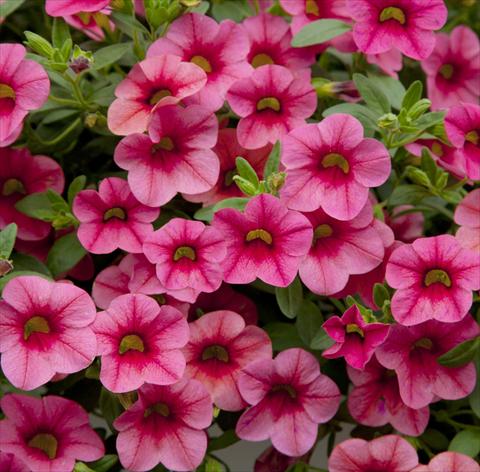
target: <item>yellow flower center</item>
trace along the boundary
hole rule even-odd
[[[168,96],[172,95],[169,89],[162,89],[160,90],[159,90],[153,94],[149,101],[150,105],[155,105],[162,99]]]
[[[212,68],[210,63],[205,57],[197,55],[194,55],[189,61],[195,64],[201,68],[207,73],[211,73],[212,72]]]
[[[320,224],[314,231],[314,238],[315,242],[318,239],[330,237],[333,233],[332,227],[330,225],[326,224]]]
[[[49,459],[55,459],[57,453],[58,443],[56,439],[53,435],[46,433],[41,433],[36,435],[28,442],[28,446],[38,449],[42,451],[46,454]]]
[[[122,338],[119,348],[119,353],[122,354],[130,350],[136,350],[134,351],[144,352],[145,347],[143,341],[138,335],[133,334],[131,335],[127,335]]]
[[[121,208],[117,207],[107,210],[104,214],[103,221],[107,221],[113,218],[118,218],[116,219],[124,220],[126,219],[126,215],[125,211]]]
[[[412,347],[412,349],[419,347],[427,350],[431,350],[433,347],[433,342],[428,338],[422,338],[418,340],[417,340]]]
[[[273,386],[271,390],[273,392],[280,392],[284,391],[285,392],[293,399],[297,398],[297,393],[295,389],[290,385],[286,384],[279,384],[274,386]]]
[[[9,98],[15,100],[16,96],[15,92],[12,87],[6,84],[0,83],[0,99],[5,98]]]
[[[42,333],[46,334],[50,333],[50,329],[49,325],[47,321],[44,317],[40,316],[34,316],[25,323],[24,328],[24,340],[28,340],[32,333]]]
[[[431,150],[436,156],[441,157],[443,154],[443,149],[441,145],[437,142],[434,142],[432,145]]]
[[[434,269],[429,271],[428,271],[426,275],[424,280],[425,286],[429,287],[431,285],[436,283],[440,283],[450,288],[452,284],[449,275],[444,270],[438,269]]]
[[[202,354],[202,360],[216,359],[223,362],[227,363],[229,360],[229,355],[226,349],[219,345],[211,345],[204,350]]]
[[[346,329],[346,333],[349,334],[355,333],[359,335],[363,338],[365,337],[365,333],[364,332],[357,324],[353,323],[351,324],[347,324]]]
[[[315,16],[319,16],[320,14],[319,8],[317,3],[316,0],[306,0],[305,9],[306,14],[314,15]]]
[[[6,180],[3,185],[2,191],[2,195],[5,196],[9,196],[16,193],[26,194],[26,190],[23,184],[20,180],[13,178]]]
[[[448,80],[452,78],[454,70],[453,66],[450,64],[445,64],[441,66],[439,70],[440,74],[446,79]]]
[[[267,109],[271,109],[275,111],[279,112],[281,107],[280,103],[278,99],[274,97],[267,97],[260,99],[257,103],[257,110],[260,111]]]
[[[167,137],[162,137],[160,141],[152,146],[151,151],[153,153],[154,153],[159,149],[170,151],[174,149],[174,144],[171,138]]]
[[[257,68],[261,66],[266,65],[274,64],[274,62],[272,58],[268,55],[263,53],[260,53],[253,57],[251,64],[254,68]]]
[[[465,137],[466,140],[474,144],[474,145],[478,145],[479,141],[479,135],[478,131],[474,130],[473,130],[469,132],[468,132]]]
[[[342,170],[344,174],[348,174],[350,167],[348,161],[341,155],[337,153],[329,153],[323,157],[321,164],[324,168],[337,167]]]
[[[256,229],[248,232],[246,236],[246,242],[250,242],[254,240],[259,239],[266,243],[266,244],[271,245],[273,241],[272,235],[267,231],[263,229]]]
[[[149,416],[153,413],[156,413],[164,417],[168,417],[170,414],[170,409],[168,405],[164,403],[160,402],[159,402],[150,407],[149,407],[145,410],[144,415],[145,418]]]
[[[406,18],[404,13],[400,8],[396,7],[388,7],[383,9],[380,15],[380,22],[384,22],[390,20],[395,20],[401,24],[403,24],[402,25],[406,23]]]
[[[196,260],[196,255],[195,251],[192,247],[186,246],[181,246],[176,249],[176,250],[173,257],[174,261],[178,261],[182,258],[186,258],[191,260],[194,261]]]

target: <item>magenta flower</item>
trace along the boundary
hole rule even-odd
[[[348,376],[353,384],[353,388],[348,396],[348,409],[352,417],[360,424],[372,427],[379,427],[389,423],[397,430],[403,434],[414,436],[422,435],[427,426],[430,415],[428,405],[418,409],[409,408],[401,399],[397,377],[394,371],[388,370],[379,364],[374,356],[365,367],[363,371],[357,370],[347,366]]]
[[[384,183],[390,175],[391,165],[389,153],[383,144],[375,139],[363,138],[363,127],[356,118],[345,114],[336,114],[328,117],[318,124],[310,124],[296,128],[282,139],[282,163],[286,166],[287,176],[286,182],[281,192],[281,196],[290,208],[302,211],[314,211],[321,207],[331,217],[342,220],[350,220],[358,215],[367,202],[370,187],[375,187]]]
[[[2,294],[3,298],[0,302],[0,337],[1,367],[8,380],[16,387],[25,390],[32,390],[46,383],[57,373],[75,373],[85,368],[94,360],[96,349],[95,337],[89,325],[93,322],[96,312],[93,302],[86,292],[70,283],[52,282],[36,276],[17,276],[6,284]]]
[[[46,0],[45,7],[47,14],[54,17],[61,17],[75,14],[83,12],[96,12],[105,8],[110,2],[110,0]]]
[[[212,292],[219,288],[222,281],[223,271],[223,261],[226,255],[226,245],[221,233],[213,227],[206,227],[203,223],[179,218],[174,218],[150,236],[143,245],[143,251],[149,261],[156,264],[156,273],[160,282],[166,289],[177,290],[189,289],[197,292]]]
[[[87,461],[94,461],[102,457],[105,452],[104,446],[100,438],[93,430],[89,424],[89,419],[86,411],[73,401],[56,396],[46,396],[42,398],[17,394],[8,394],[1,399],[0,404],[6,418],[0,421],[0,449],[4,452],[12,454],[21,460],[29,470],[38,471],[68,471],[73,470],[76,460]]]
[[[363,370],[368,361],[371,359],[375,351],[385,340],[388,334],[390,325],[381,323],[368,323],[364,321],[357,305],[353,305],[347,309],[341,317],[333,316],[324,322],[322,326],[326,332],[335,342],[333,346],[323,351],[322,356],[329,359],[344,357],[347,364],[356,369]]]
[[[168,54],[148,58],[136,64],[130,71],[125,79],[116,87],[115,94],[117,99],[113,101],[108,110],[108,126],[112,133],[119,135],[127,135],[135,133],[143,133],[148,127],[151,111],[161,106],[175,104],[203,88],[206,82],[206,75],[202,69],[193,63],[182,62],[178,56]]]
[[[378,266],[382,262],[384,255],[384,247],[382,239],[373,224],[373,215],[371,203],[367,202],[359,215],[349,221],[339,221],[327,215],[323,210],[319,209],[314,212],[305,214],[314,229],[313,241],[309,252],[300,265],[299,272],[300,277],[307,287],[315,293],[323,295],[331,295],[343,289],[346,285],[351,274],[359,274],[366,273]]]
[[[180,311],[167,305],[161,306],[152,298],[141,294],[128,294],[119,297],[112,301],[107,310],[98,314],[92,327],[97,337],[97,355],[101,356],[101,366],[100,379],[103,385],[112,392],[121,393],[135,390],[145,383],[160,385],[169,385],[175,383],[182,377],[185,367],[185,359],[180,349],[188,342],[189,333],[187,321]]]
[[[294,76],[290,70],[282,66],[276,65],[265,65],[254,70],[250,77],[238,80],[229,90],[227,96],[228,103],[236,114],[241,117],[237,129],[237,134],[240,145],[248,149],[258,149],[269,143],[273,144],[283,135],[295,128],[304,124],[306,119],[314,113],[317,103],[316,94],[310,82],[310,74],[300,72]]]
[[[386,280],[391,287],[397,289],[392,299],[391,307],[393,316],[398,322],[406,326],[416,325],[430,319],[434,319],[448,323],[459,321],[466,315],[472,304],[472,290],[480,290],[480,254],[475,254],[461,246],[457,239],[449,234],[427,238],[419,238],[410,245],[404,245],[394,250],[388,262],[386,270]]]
[[[89,252],[97,254],[105,254],[110,253],[119,248],[129,252],[136,253],[142,252],[142,244],[153,232],[152,222],[159,216],[160,209],[151,208],[141,204],[134,196],[125,180],[115,177],[110,177],[101,181],[98,192],[90,189],[79,192],[74,201],[73,212],[80,222],[77,235],[80,242]]]
[[[452,400],[468,396],[474,388],[476,381],[476,374],[473,362],[460,367],[446,367],[437,362],[438,357],[465,341],[480,335],[480,328],[471,316],[467,315],[463,320],[448,324],[433,320],[411,327],[407,327],[395,324],[391,327],[389,335],[383,345],[377,349],[376,354],[378,361],[385,367],[396,371],[398,378],[401,398],[407,406],[417,409],[426,406],[437,398]]]
[[[0,452],[0,470],[7,472],[30,472],[30,469],[18,458],[12,454]]]
[[[0,147],[7,146],[16,140],[21,131],[23,121],[29,111],[41,108],[48,98],[50,87],[48,75],[42,66],[32,60],[25,59],[26,50],[21,44],[14,44],[0,43],[0,117],[2,125],[0,129]]]
[[[243,413],[236,426],[236,433],[242,439],[253,441],[261,441],[270,438],[274,447],[280,452],[289,456],[302,456],[314,445],[317,435],[318,424],[328,422],[337,411],[340,401],[340,391],[331,379],[321,373],[318,361],[309,353],[302,349],[295,348],[282,351],[274,360],[269,359],[255,361],[241,371],[237,384],[241,395],[246,402],[252,406]]]
[[[386,52],[395,47],[407,56],[421,61],[431,55],[435,45],[435,36],[433,32],[443,27],[446,22],[448,12],[443,0],[431,0],[427,2],[423,0],[397,0],[393,2],[389,0],[347,0],[347,7],[354,21],[353,36],[354,40],[361,51],[370,54],[376,54]]]
[[[182,379],[178,383],[168,386],[143,385],[138,392],[139,398],[128,410],[115,420],[114,425],[119,432],[116,444],[120,460],[123,466],[133,472],[149,471],[161,462],[166,468],[178,471],[192,471],[201,463],[206,452],[207,436],[203,430],[211,424],[213,414],[212,401],[204,386],[199,381]]]
[[[0,148],[0,229],[14,222],[18,227],[18,238],[22,240],[37,241],[46,238],[50,231],[51,227],[49,223],[31,218],[17,210],[14,205],[18,201],[30,194],[45,191],[49,188],[61,194],[64,187],[64,175],[61,167],[51,158],[44,156],[32,156],[28,149]]]
[[[368,63],[377,65],[381,69],[387,74],[396,79],[398,79],[398,72],[402,69],[403,65],[403,59],[402,55],[400,51],[396,49],[390,49],[392,50],[383,53],[377,54],[367,54],[366,57]]]
[[[449,35],[442,33],[436,35],[436,44],[432,54],[425,60],[420,63],[427,76],[428,97],[432,102],[432,108],[438,109],[453,106],[463,102],[478,104],[480,93],[478,85],[478,78],[480,74],[480,42],[475,32],[465,26],[456,26]]]
[[[414,467],[418,465],[418,457],[415,448],[407,441],[401,437],[396,435],[385,435],[369,441],[357,438],[344,441],[336,446],[333,450],[328,461],[328,472],[411,472]]]
[[[95,41],[103,41],[105,38],[105,34],[102,28],[103,27],[108,30],[113,31],[115,30],[115,25],[109,18],[111,11],[108,7],[94,12],[82,12],[75,14],[62,16],[66,23],[81,31]],[[102,24],[102,27],[98,26]]]
[[[119,167],[128,171],[128,182],[134,196],[143,204],[154,207],[163,205],[173,198],[177,192],[193,194],[209,191],[217,181],[219,170],[219,159],[211,149],[217,142],[218,122],[214,114],[201,106],[194,105],[184,108],[173,106],[162,106],[152,113],[148,128],[149,136],[140,133],[132,134],[122,139],[116,148],[114,158]]]
[[[456,237],[462,246],[480,253],[480,189],[475,189],[468,194],[460,203],[455,210],[454,219],[456,224],[461,225],[456,233]]]
[[[287,209],[280,200],[268,194],[262,194],[252,198],[248,203],[243,213],[235,209],[228,208],[217,211],[214,216],[213,226],[220,231],[227,245],[228,256],[223,262],[224,280],[229,283],[241,284],[253,282],[257,277],[265,282],[275,286],[285,287],[291,283],[295,277],[301,261],[307,253],[311,244],[313,233],[311,225],[307,219],[302,214]]]
[[[480,472],[480,467],[476,461],[470,457],[457,452],[448,451],[446,452],[442,452],[431,459],[428,465],[420,465],[412,470],[411,472],[466,472]]]
[[[409,213],[401,214],[402,212],[410,210],[414,208],[412,205],[399,205],[394,208],[389,215],[384,209],[385,221],[395,234],[395,239],[407,243],[411,243],[418,238],[422,237],[425,219],[421,212]]]
[[[222,21],[219,25],[213,18],[196,13],[188,13],[176,19],[170,26],[164,38],[160,38],[151,45],[146,56],[150,58],[163,54],[173,54],[181,57],[183,61],[188,61],[198,66],[206,73],[207,81],[204,87],[186,100],[184,102],[188,104],[199,104],[213,111],[220,109],[223,105],[227,91],[237,79],[248,76],[251,72],[251,68],[245,60],[249,49],[249,42],[246,34],[240,26],[229,20]]]
[[[209,392],[216,406],[222,410],[231,411],[237,411],[243,409],[246,405],[236,385],[241,370],[251,362],[262,359],[272,359],[272,347],[270,339],[265,331],[255,326],[245,326],[245,321],[240,315],[232,311],[220,310],[205,314],[195,321],[189,324],[190,334],[190,339],[183,351],[187,364],[185,376],[200,381]]]

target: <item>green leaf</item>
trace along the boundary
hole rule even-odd
[[[15,271],[32,271],[36,273],[40,273],[53,278],[51,272],[45,264],[35,257],[31,255],[16,252],[12,257],[12,261]]]
[[[323,316],[318,306],[314,302],[304,299],[299,308],[296,320],[296,327],[302,341],[308,346],[310,346],[312,341],[320,329],[323,322]]]
[[[276,299],[280,309],[284,315],[290,318],[295,318],[299,310],[302,303],[303,296],[303,292],[302,285],[299,278],[298,279],[298,275],[289,286],[285,287],[276,287],[275,289]]]
[[[259,180],[257,175],[255,171],[251,165],[247,160],[242,157],[236,157],[236,165],[237,171],[239,176],[251,183],[254,188],[258,190],[259,184]]]
[[[218,22],[228,19],[232,20],[236,22],[241,22],[244,18],[250,14],[246,5],[242,0],[227,0],[222,2],[216,2],[212,4],[212,15]]]
[[[103,417],[107,422],[111,430],[116,431],[113,427],[113,421],[124,411],[117,397],[106,389],[103,386],[100,393],[99,402],[99,406]]]
[[[239,441],[240,439],[236,434],[234,429],[226,431],[221,435],[215,438],[210,438],[208,445],[208,451],[211,452],[216,450],[223,449]]]
[[[390,294],[387,289],[383,284],[379,283],[375,283],[373,290],[373,297],[374,301],[377,306],[377,307],[382,308],[384,304],[384,302],[390,300]]]
[[[95,52],[93,56],[94,60],[92,67],[92,69],[97,70],[101,69],[117,62],[131,49],[132,43],[129,42],[125,43],[121,43],[108,46],[101,49]]]
[[[372,80],[360,74],[353,74],[353,80],[360,94],[366,103],[367,107],[379,115],[387,114],[391,111],[389,100],[385,94],[378,88]]]
[[[277,141],[273,147],[270,153],[265,165],[263,175],[264,180],[273,173],[278,172],[280,163],[280,151],[281,153],[280,141]]]
[[[417,127],[418,131],[422,131],[439,124],[444,122],[445,112],[433,112],[422,115],[420,118],[413,122],[413,125]]]
[[[310,348],[314,350],[324,350],[330,347],[335,343],[333,339],[329,336],[323,328],[320,328],[312,339],[310,344]]]
[[[249,199],[245,197],[234,197],[232,198],[228,198],[221,201],[214,205],[201,208],[195,212],[194,217],[195,219],[205,221],[211,221],[213,218],[215,212],[221,209],[226,208],[234,208],[243,211]]]
[[[49,113],[48,113],[42,121],[43,126],[44,125],[48,125],[64,119],[70,117],[72,117],[79,114],[81,110],[75,109],[59,109],[61,110],[56,110]]]
[[[55,277],[59,275],[67,272],[75,266],[87,253],[84,247],[80,243],[75,232],[72,232],[56,240],[48,254],[47,261],[47,266]]]
[[[210,5],[208,1],[202,1],[199,5],[191,9],[190,11],[193,12],[201,14],[206,14],[209,9]]]
[[[10,223],[12,224],[7,225],[4,229],[0,231],[0,259],[9,259],[15,243],[17,232],[17,225],[14,223]]]
[[[294,47],[304,47],[323,43],[344,33],[351,30],[351,25],[339,20],[333,19],[320,19],[307,24],[293,37],[291,45]]]
[[[61,18],[57,17],[53,19],[52,32],[52,42],[54,47],[60,49],[64,46],[65,42],[71,39],[70,31],[68,26]]]
[[[480,351],[477,351],[475,358],[476,371],[477,375],[476,381],[476,385],[474,389],[468,398],[469,398],[469,403],[471,408],[476,416],[480,419]]]
[[[114,11],[110,17],[111,17],[120,30],[129,36],[133,38],[135,34],[141,33],[149,36],[150,34],[149,30],[139,21],[135,18],[130,15],[120,12]]]
[[[450,443],[448,450],[461,453],[474,458],[479,454],[480,450],[480,430],[471,428],[473,429],[466,429],[456,434]]]
[[[322,115],[325,117],[338,113],[344,113],[349,114],[353,116],[359,120],[362,124],[365,130],[365,134],[368,136],[372,136],[374,132],[377,128],[377,115],[371,110],[364,105],[349,103],[343,103],[341,104],[335,105],[323,111]]]
[[[8,0],[0,5],[0,16],[4,19],[9,15],[12,13],[22,5],[25,1],[26,0]]]
[[[415,80],[409,87],[406,92],[401,104],[402,108],[404,108],[408,111],[411,107],[421,99],[423,91],[423,85],[421,81]]]
[[[118,456],[114,454],[108,454],[98,460],[93,462],[88,462],[87,464],[90,468],[96,472],[108,472],[118,461]]]
[[[480,348],[480,336],[466,341],[465,341],[452,349],[438,358],[437,360],[441,365],[449,367],[459,367],[471,362],[474,357],[476,353]]]
[[[436,450],[444,451],[448,448],[449,442],[448,438],[444,434],[437,430],[433,429],[427,429],[419,438],[429,446]]]
[[[428,177],[431,182],[436,182],[437,169],[438,169],[436,164],[427,148],[423,148],[421,154],[421,167]]]
[[[80,462],[76,462],[74,467],[73,472],[96,472],[84,463]]]
[[[390,196],[388,200],[389,206],[396,206],[406,204],[416,204],[426,197],[430,196],[430,193],[424,188],[418,185],[400,185],[395,188],[393,192]]]
[[[307,347],[302,341],[294,324],[279,322],[270,322],[264,328],[272,342],[272,346],[275,351],[280,351],[291,348],[296,347],[306,348]]]
[[[86,176],[84,175],[80,175],[75,178],[71,183],[68,188],[68,203],[71,209],[75,196],[80,192],[80,191],[84,189],[86,182]]]
[[[15,204],[15,208],[28,216],[46,221],[52,221],[56,215],[51,202],[47,195],[47,192],[43,192],[39,193],[34,193],[26,196]]]
[[[393,77],[387,76],[369,75],[368,78],[388,99],[392,107],[400,111],[402,104],[402,100],[406,92],[405,88],[401,82]]]

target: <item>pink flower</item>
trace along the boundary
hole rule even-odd
[[[254,466],[254,472],[286,472],[290,467],[295,465],[298,462],[303,462],[308,464],[312,454],[310,452],[300,457],[289,457],[279,452],[271,446],[262,452],[262,453],[256,460]]]
[[[41,398],[17,394],[8,394],[1,399],[0,404],[6,418],[0,421],[0,449],[4,452],[12,454],[24,463],[27,470],[39,471],[62,471],[73,470],[76,459],[87,462],[94,461],[102,457],[105,452],[104,446],[100,438],[90,426],[87,412],[75,402],[67,399],[52,395]]]
[[[480,105],[467,103],[462,105],[454,106],[449,109],[445,118],[445,128],[447,136],[453,146],[457,149],[456,153],[459,159],[463,162],[466,174],[471,180],[480,180]]]
[[[392,50],[383,53],[375,54],[367,54],[366,57],[368,63],[377,65],[381,69],[387,74],[396,79],[398,79],[398,72],[402,69],[403,65],[402,55],[400,51],[396,49],[390,49]]]
[[[232,311],[220,310],[205,314],[195,321],[189,324],[190,332],[190,340],[183,350],[187,364],[185,376],[200,381],[209,392],[216,406],[222,410],[231,411],[237,411],[243,409],[246,405],[241,396],[236,385],[241,369],[247,366],[251,362],[262,359],[272,359],[272,347],[270,339],[265,331],[255,326],[245,326],[245,321],[240,315]]]
[[[454,220],[460,227],[456,233],[456,237],[462,246],[480,253],[480,189],[475,189],[468,194],[460,203],[455,210]]]
[[[366,273],[378,266],[383,261],[384,247],[382,239],[373,225],[373,215],[371,203],[367,202],[359,215],[349,221],[339,221],[329,216],[321,209],[305,214],[314,229],[313,241],[309,252],[300,265],[299,273],[300,277],[307,287],[315,293],[323,295],[331,295],[343,289],[347,284],[350,274]]]
[[[114,299],[107,310],[98,314],[92,327],[97,337],[97,355],[101,356],[101,365],[100,380],[108,390],[118,393],[136,390],[145,383],[160,385],[169,385],[176,382],[182,377],[185,367],[185,359],[180,350],[188,341],[189,333],[187,321],[180,311],[167,305],[161,306],[152,298],[141,294],[127,294]]]
[[[24,390],[32,390],[46,383],[57,373],[75,373],[85,368],[94,360],[96,349],[95,337],[89,326],[93,321],[96,313],[94,304],[86,292],[70,283],[52,282],[36,276],[17,276],[6,284],[2,294],[3,300],[0,301],[0,345],[2,370],[9,381],[15,386]]]
[[[428,97],[432,102],[432,108],[436,109],[445,108],[464,102],[478,104],[480,93],[478,85],[478,78],[480,74],[480,42],[475,32],[466,26],[461,25],[453,29],[449,35],[442,33],[436,35],[436,44],[433,53],[425,60],[420,63],[427,76]]]
[[[407,243],[411,243],[423,235],[423,229],[425,220],[422,212],[402,213],[415,208],[411,205],[399,205],[392,210],[391,214],[388,214],[385,210],[384,213],[386,222],[394,232],[396,240]]]
[[[427,2],[423,0],[397,0],[393,2],[389,0],[347,0],[347,7],[354,21],[353,38],[361,52],[372,54],[384,53],[395,47],[408,57],[419,60],[427,58],[433,51],[435,44],[435,36],[433,31],[440,29],[446,22],[448,12],[443,0],[431,0]]]
[[[214,204],[224,199],[234,197],[239,197],[243,195],[238,187],[233,180],[233,177],[236,173],[236,157],[242,157],[247,160],[261,179],[265,165],[272,148],[270,144],[256,150],[248,150],[244,148],[238,143],[236,130],[232,128],[219,129],[217,143],[213,150],[220,161],[220,170],[218,178],[215,184],[211,190],[193,195],[184,195],[184,198],[192,202],[202,202],[205,206]]]
[[[240,284],[253,282],[257,277],[271,285],[284,287],[290,284],[295,277],[301,261],[307,253],[311,244],[313,233],[311,225],[305,217],[297,212],[289,210],[276,198],[268,194],[262,194],[252,198],[248,203],[243,213],[237,210],[229,208],[217,211],[214,216],[213,224],[221,233],[227,245],[227,257],[222,264],[224,271],[224,278],[225,282]]]
[[[54,17],[61,17],[82,12],[96,12],[101,10],[110,4],[110,0],[46,0],[45,7],[47,14]]]
[[[418,409],[428,405],[437,397],[442,399],[453,400],[468,396],[474,388],[476,381],[475,365],[471,362],[461,367],[446,367],[437,362],[438,357],[455,347],[459,344],[480,334],[480,329],[471,316],[467,315],[464,319],[458,322],[446,324],[433,320],[411,327],[407,327],[395,324],[391,327],[389,335],[383,345],[377,349],[376,354],[378,361],[385,367],[396,371],[398,378],[401,398],[405,404],[412,408]]]
[[[97,254],[105,254],[110,253],[119,248],[129,252],[136,253],[142,252],[142,244],[153,232],[152,222],[158,217],[160,209],[150,208],[140,203],[133,195],[126,180],[115,177],[110,177],[101,181],[98,192],[90,189],[79,192],[73,203],[73,212],[80,222],[77,235],[80,242],[88,251]]]
[[[162,55],[155,57],[151,57],[136,64],[130,71],[125,79],[116,87],[115,94],[117,99],[113,101],[108,110],[108,126],[112,133],[119,135],[127,135],[135,133],[143,133],[148,127],[151,111],[165,105],[175,104],[203,88],[207,80],[205,72],[195,64],[183,62],[178,56],[170,55]]]
[[[347,366],[348,375],[354,387],[348,396],[348,409],[353,418],[360,424],[372,427],[378,427],[390,423],[395,429],[404,434],[412,436],[418,436],[423,433],[427,426],[429,419],[429,410],[428,406],[417,409],[413,409],[404,404],[400,396],[398,380],[394,372],[386,369],[373,357],[365,367],[363,371],[357,370]]]
[[[344,357],[347,364],[356,369],[363,370],[368,361],[371,359],[375,351],[385,340],[389,331],[389,325],[381,323],[369,323],[365,322],[361,315],[357,305],[353,305],[345,311],[341,318],[337,316],[333,316],[324,322],[322,326],[326,332],[335,342],[333,346],[323,351],[322,356],[329,359]]]
[[[261,441],[270,438],[275,449],[288,456],[302,456],[314,445],[317,435],[318,424],[328,422],[334,415],[340,403],[340,391],[332,380],[321,373],[318,361],[306,350],[294,348],[282,351],[274,360],[269,359],[255,361],[242,370],[237,382],[240,393],[244,400],[252,406],[243,413],[236,426],[236,433],[242,439],[253,441]]]
[[[442,452],[431,459],[428,465],[419,465],[410,472],[480,472],[480,467],[476,461],[470,457],[460,453],[448,451],[449,452]]]
[[[211,424],[213,414],[212,401],[204,386],[199,381],[183,379],[177,383],[169,386],[144,385],[138,392],[139,398],[128,410],[115,420],[114,425],[119,432],[116,444],[120,460],[123,466],[133,472],[141,472],[151,470],[160,462],[167,468],[177,471],[192,471],[201,463],[206,452],[207,436],[203,430]]]
[[[173,218],[146,240],[143,246],[143,250],[149,261],[156,264],[156,272],[160,283],[168,289],[175,290],[192,289],[198,292],[212,292],[219,288],[222,281],[223,271],[223,261],[226,255],[226,245],[221,233],[213,227],[206,227],[203,223],[179,218]]]
[[[179,192],[194,194],[209,191],[216,183],[219,172],[219,159],[211,149],[217,141],[218,123],[215,115],[203,107],[194,105],[184,108],[173,106],[162,106],[152,113],[148,128],[149,136],[138,133],[132,134],[122,139],[116,148],[114,158],[119,167],[128,171],[128,181],[134,195],[143,204],[154,207],[162,206],[169,201]]]
[[[448,323],[459,321],[466,315],[472,304],[472,290],[480,290],[480,254],[474,254],[461,246],[457,239],[450,235],[442,235],[428,238],[419,238],[410,245],[404,245],[394,250],[388,262],[386,270],[386,280],[391,287],[397,289],[393,297],[391,306],[393,317],[400,323],[406,326],[412,326],[430,319],[434,319]]]
[[[0,118],[2,125],[0,129],[0,147],[7,146],[16,140],[21,131],[23,120],[29,111],[41,108],[48,98],[50,87],[50,83],[46,72],[42,66],[34,61],[25,59],[26,50],[21,44],[14,44],[0,43]]]
[[[390,156],[384,145],[375,139],[363,138],[363,127],[356,118],[345,114],[336,114],[328,117],[318,124],[310,124],[296,128],[282,139],[282,163],[286,166],[287,178],[280,194],[290,208],[303,211],[313,211],[321,207],[331,217],[341,220],[350,220],[358,215],[367,202],[370,187],[380,186],[389,178],[391,167]]]
[[[185,101],[188,105],[192,103],[203,105],[212,111],[216,111],[222,107],[228,90],[235,81],[250,74],[251,68],[245,60],[249,49],[249,42],[246,34],[240,26],[229,20],[223,21],[219,24],[207,16],[196,13],[189,13],[178,18],[170,25],[166,35],[153,43],[147,51],[147,58],[155,57],[161,54],[173,54],[200,67],[206,73],[207,81],[204,87]]]
[[[18,458],[12,454],[0,452],[0,469],[4,472],[30,472],[30,469]]]
[[[379,437],[368,442],[362,439],[349,439],[337,445],[329,458],[328,465],[329,472],[373,472],[377,471],[386,472],[410,472],[418,463],[418,457],[415,449],[410,443],[401,437],[396,435],[388,435]]]
[[[265,65],[254,70],[250,77],[238,80],[228,91],[227,100],[233,111],[241,117],[237,129],[237,134],[240,145],[248,149],[258,149],[269,143],[273,144],[283,135],[295,128],[304,124],[306,119],[314,113],[317,103],[316,94],[310,82],[309,74],[299,72],[295,77],[288,68],[277,65]]]
[[[49,188],[59,193],[63,192],[64,184],[64,175],[60,166],[51,158],[44,156],[32,156],[27,149],[0,148],[0,230],[11,223],[16,223],[18,227],[18,238],[22,240],[37,241],[46,238],[51,228],[50,224],[27,216],[16,209],[15,204],[27,195],[45,191]]]
[[[75,14],[63,16],[66,23],[81,31],[95,41],[103,41],[105,38],[105,34],[102,28],[112,31],[115,31],[115,24],[108,18],[112,10],[105,8],[101,10],[93,12],[82,12]]]

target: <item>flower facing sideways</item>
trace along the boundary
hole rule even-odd
[[[468,194],[460,203],[455,210],[454,219],[456,224],[461,225],[456,233],[456,237],[462,246],[480,253],[480,189],[475,189]]]

